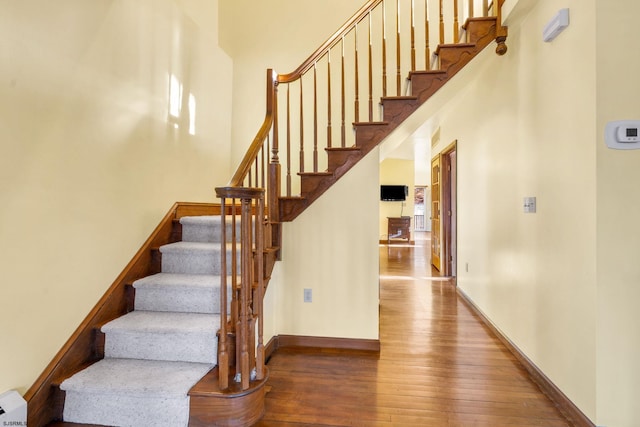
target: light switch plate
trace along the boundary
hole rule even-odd
[[[312,289],[305,288],[304,290],[304,294],[303,299],[305,303],[311,303],[312,301]]]
[[[523,209],[524,213],[536,213],[536,197],[524,197],[523,202]]]

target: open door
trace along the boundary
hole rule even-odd
[[[441,216],[440,220],[442,249],[441,250],[441,273],[446,276],[455,277],[457,274],[457,192],[456,172],[457,168],[456,141],[441,153],[440,158],[440,200]]]
[[[432,209],[431,222],[432,226],[431,243],[431,251],[432,265],[444,276],[456,277],[457,273],[457,184],[456,176],[457,164],[457,158],[456,154],[457,140],[431,160],[432,200]]]
[[[441,239],[440,216],[440,188],[441,166],[441,156],[438,155],[432,159],[431,166],[431,200],[432,205],[431,214],[431,262],[434,267],[440,271],[441,267],[440,250],[441,252]]]

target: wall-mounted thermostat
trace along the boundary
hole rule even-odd
[[[605,140],[608,147],[614,149],[640,149],[640,120],[622,120],[620,121],[613,121],[606,124],[605,131]]]

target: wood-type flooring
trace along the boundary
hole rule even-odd
[[[327,426],[541,426],[550,427],[571,425],[553,404],[530,379],[527,373],[515,358],[458,297],[453,283],[430,267],[428,241],[417,238],[416,245],[380,245],[380,354],[287,348],[276,351],[269,361],[270,378],[267,384],[266,414],[256,427]]]

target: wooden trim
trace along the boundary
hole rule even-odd
[[[595,424],[563,393],[532,361],[507,337],[499,330],[496,326],[461,289],[457,287],[457,292],[463,302],[508,349],[523,366],[531,378],[541,390],[558,408],[568,420],[572,422],[575,427],[595,427]]]
[[[222,198],[226,198],[233,199],[231,198],[246,199],[258,199],[264,197],[265,190],[262,188],[238,187],[228,186],[230,187],[216,187],[215,189],[217,197]]]
[[[215,426],[236,427],[253,425],[263,417],[265,410],[265,398],[266,390],[265,386],[269,378],[268,369],[265,368],[264,379],[252,381],[249,389],[243,390],[238,383],[229,380],[230,388],[220,391],[218,377],[218,368],[216,367],[197,383],[189,392],[190,400],[189,427],[204,427]]]
[[[273,354],[277,351],[278,347],[278,336],[273,336],[266,345],[265,348],[265,361],[268,362],[268,361]]]
[[[128,312],[133,309],[133,293],[130,284],[137,279],[155,273],[152,249],[180,238],[173,233],[174,220],[184,215],[196,213],[200,214],[220,212],[220,205],[188,203],[175,203],[142,246],[94,307],[26,393],[24,397],[28,404],[28,424],[32,427],[40,427],[61,419],[64,402],[64,396],[58,386],[63,380],[90,364],[104,357],[102,348],[99,344],[101,337],[99,329],[103,324]]]
[[[380,340],[324,337],[301,336],[293,335],[280,335],[271,339],[267,346],[267,350],[266,354],[270,356],[277,350],[285,348],[312,348],[328,350],[333,350],[360,351],[380,353]]]
[[[452,276],[452,261],[454,255],[452,251],[453,244],[452,237],[453,221],[457,219],[452,217],[452,209],[453,205],[452,192],[451,165],[451,161],[450,154],[457,151],[457,140],[455,140],[440,152],[441,161],[440,170],[440,194],[441,212],[440,219],[442,248],[441,251],[441,271],[444,276]]]
[[[379,239],[379,244],[384,245],[389,245],[391,246],[400,244],[415,245],[415,240],[409,240],[409,241],[402,239],[381,239],[380,241]]]
[[[177,202],[175,205],[175,219],[179,219],[185,216],[217,215],[220,215],[221,211],[221,207],[219,203],[217,204],[207,203],[185,202]],[[231,213],[231,207],[229,204],[226,209]]]

